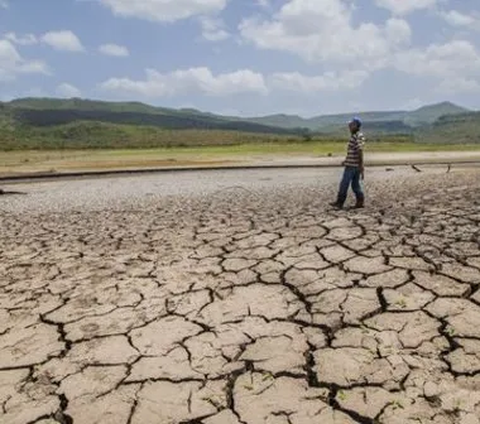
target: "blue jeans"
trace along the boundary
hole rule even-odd
[[[352,189],[355,194],[357,202],[363,202],[364,198],[364,194],[361,186],[360,179],[360,168],[354,167],[346,166],[344,172],[343,177],[341,181],[337,199],[337,204],[342,205],[346,202],[349,186],[351,185]]]

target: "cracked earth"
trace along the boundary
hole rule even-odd
[[[64,195],[57,207],[35,207],[35,185],[24,197],[3,199],[0,208],[0,418],[1,424],[375,424],[480,424],[480,170],[380,177],[368,181],[369,207],[361,211],[329,211],[326,206],[336,187],[310,181],[286,187],[229,187],[199,195],[140,196],[130,203],[69,207]]]

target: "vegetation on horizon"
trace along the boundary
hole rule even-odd
[[[237,131],[207,130],[168,130],[155,127],[80,121],[67,124],[49,127],[32,127],[24,126],[11,130],[0,131],[0,150],[6,151],[17,150],[71,150],[94,149],[141,149],[187,147],[258,145],[274,144],[279,145],[305,144],[345,142],[346,135],[332,136],[294,135],[248,133]],[[412,136],[400,136],[369,137],[369,142],[401,143],[413,142]]]
[[[206,146],[272,144],[283,145],[290,144],[344,141],[347,136],[345,122],[351,116],[346,114],[322,116],[306,120],[302,118],[282,115],[259,118],[224,117],[191,109],[172,109],[155,107],[136,102],[119,103],[76,99],[63,100],[55,99],[20,99],[7,103],[0,103],[0,150],[45,150],[118,149],[133,148],[137,149]],[[382,142],[386,145],[417,142],[428,143],[480,143],[480,112],[468,112],[464,109],[450,103],[442,103],[421,108],[413,112],[368,112],[361,114],[370,143]]]

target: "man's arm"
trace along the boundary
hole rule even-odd
[[[359,168],[362,181],[364,178],[364,159],[363,150],[361,147],[359,150]]]

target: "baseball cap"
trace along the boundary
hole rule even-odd
[[[359,126],[363,125],[362,124],[362,122],[360,118],[356,116],[352,118],[349,123],[355,123]]]

